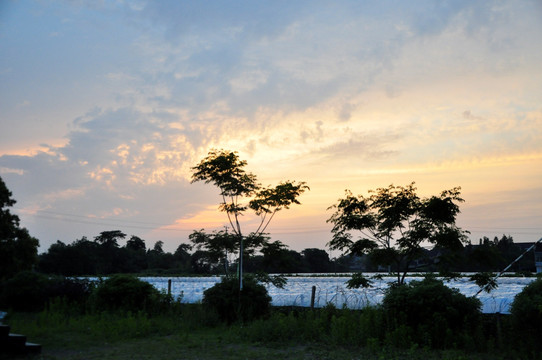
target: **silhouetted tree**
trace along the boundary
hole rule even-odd
[[[344,250],[355,255],[370,254],[372,260],[396,272],[398,284],[402,284],[407,273],[413,264],[425,254],[422,243],[426,242],[443,248],[460,250],[467,239],[465,232],[456,226],[455,222],[459,209],[458,203],[463,202],[459,187],[443,191],[440,195],[421,199],[416,193],[416,189],[413,183],[405,187],[392,185],[369,192],[370,196],[354,196],[350,191],[346,191],[346,197],[339,200],[338,204],[331,206],[336,212],[327,220],[333,224],[333,238],[327,245],[333,250]],[[357,231],[362,235],[356,240],[352,239],[351,231]]]
[[[96,275],[96,270],[97,244],[89,241],[85,237],[70,244],[66,244],[60,241],[58,241],[50,246],[47,252],[40,255],[39,260],[39,270],[45,273],[69,276]]]
[[[164,253],[163,248],[163,241],[158,240],[160,241],[155,242],[153,249],[156,252],[160,253]]]
[[[132,235],[126,243],[125,247],[123,248],[126,259],[124,266],[125,266],[127,272],[133,273],[137,273],[142,271],[148,268],[148,261],[147,257],[145,241],[138,236]]]
[[[192,248],[190,244],[180,244],[177,248],[173,255],[176,263],[176,268],[178,268],[180,272],[187,273],[191,271],[191,266],[190,259],[191,261],[191,256],[189,252]]]
[[[11,198],[12,194],[8,189],[0,176],[0,279],[8,278],[21,271],[30,270],[38,262],[37,249],[39,245],[39,241],[28,234],[27,229],[20,227],[20,221],[18,216],[11,213],[8,207],[11,207],[17,202]]]
[[[210,268],[216,268],[220,266],[223,270],[225,275],[229,275],[229,267],[231,264],[229,257],[237,251],[239,247],[238,236],[235,234],[229,233],[225,230],[214,232],[210,234],[205,233],[203,229],[199,231],[195,231],[189,235],[189,239],[192,243],[194,248],[199,252],[199,256],[206,261]]]
[[[104,246],[113,247],[117,247],[119,246],[118,241],[119,239],[123,239],[127,236],[125,234],[119,230],[113,230],[111,231],[104,231],[100,233],[101,234],[95,237],[95,242],[96,242]]]
[[[175,268],[175,263],[174,256],[170,253],[164,252],[163,247],[163,241],[158,240],[154,245],[152,250],[147,250],[147,257],[148,265],[150,269],[160,269],[169,270]]]
[[[144,240],[138,237],[133,235],[127,242],[126,244],[126,248],[137,251],[146,251],[146,247],[145,242]]]
[[[286,245],[279,241],[274,241],[263,245],[261,251],[263,255],[262,262],[262,266],[263,270],[272,273],[287,273],[304,272],[303,261],[301,254],[293,250],[288,249]]]
[[[121,255],[122,251],[119,247],[118,240],[124,239],[127,236],[121,230],[113,230],[111,231],[104,231],[94,238],[94,242],[99,245],[96,251],[97,252],[96,265],[97,274],[109,274],[122,271],[124,264],[120,261],[125,260]]]
[[[199,164],[192,168],[193,172],[192,182],[202,181],[213,184],[219,188],[222,201],[219,207],[220,211],[225,212],[233,232],[237,237],[239,245],[239,279],[240,289],[242,289],[245,240],[249,238],[258,239],[264,234],[267,227],[277,212],[283,209],[287,209],[293,204],[299,204],[298,197],[304,192],[309,189],[304,182],[297,183],[289,181],[282,182],[275,187],[264,188],[258,183],[255,174],[245,172],[244,168],[247,164],[245,160],[240,160],[236,152],[221,150],[212,150]],[[248,209],[253,210],[260,218],[259,226],[247,238],[242,232],[240,218]],[[249,204],[241,202],[250,198]]]
[[[301,254],[306,265],[306,270],[309,272],[319,273],[323,273],[327,272],[331,270],[333,266],[332,262],[330,261],[328,253],[324,250],[315,248],[309,248],[302,250]]]

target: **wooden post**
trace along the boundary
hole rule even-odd
[[[315,300],[316,286],[312,286],[311,303],[311,309],[314,309]]]
[[[168,295],[171,295],[171,288],[172,280],[170,279],[168,279],[168,292],[167,290]]]

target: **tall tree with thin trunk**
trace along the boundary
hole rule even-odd
[[[198,165],[193,167],[192,182],[203,181],[214,185],[219,188],[221,199],[219,210],[226,213],[229,225],[238,240],[239,246],[239,281],[240,291],[243,287],[243,267],[244,245],[247,238],[262,237],[271,221],[277,212],[283,209],[287,209],[293,204],[300,204],[298,197],[304,192],[309,189],[305,182],[284,181],[273,187],[263,187],[257,180],[256,176],[244,169],[247,164],[246,160],[240,160],[237,152],[225,150],[217,150],[213,149]],[[256,228],[247,235],[244,235],[240,219],[243,214],[250,209],[261,218]]]

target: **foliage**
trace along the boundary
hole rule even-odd
[[[354,273],[351,279],[347,281],[347,288],[350,289],[367,288],[372,286],[373,281],[364,276],[362,273]]]
[[[542,349],[542,345],[540,341],[530,341],[530,334],[542,334],[542,278],[538,278],[525,287],[521,292],[516,295],[511,305],[510,311],[513,319],[514,329],[518,336],[518,340],[524,342],[528,341],[531,342],[530,346],[537,348],[540,352]]]
[[[8,278],[21,271],[30,270],[37,262],[37,249],[39,245],[39,241],[31,236],[25,228],[21,228],[19,223],[20,221],[18,216],[11,213],[9,209],[17,202],[11,198],[12,194],[8,189],[2,178],[0,176],[0,280]]]
[[[60,277],[50,277],[37,273],[28,271],[19,273],[12,278],[3,282],[0,293],[0,305],[3,307],[20,311],[38,311],[46,307],[51,300],[57,298],[61,298],[66,302],[83,306],[93,290],[93,284],[89,280],[81,279],[72,279]]]
[[[332,263],[327,252],[323,249],[311,248],[307,248],[302,251],[301,254],[303,258],[304,264],[307,272],[316,273],[324,273],[330,271],[333,267]]]
[[[96,242],[101,245],[109,247],[119,247],[118,240],[125,239],[126,235],[127,234],[125,234],[119,230],[114,230],[110,231],[104,231],[99,234],[99,235],[95,237],[95,242]]]
[[[367,333],[362,326],[346,327],[345,324],[358,324],[359,312],[339,313],[328,331],[322,331],[327,314],[321,316],[318,312],[285,313],[277,311],[271,318],[240,326],[234,325],[226,327],[208,322],[209,314],[201,305],[183,306],[179,313],[150,317],[143,314],[122,314],[101,313],[67,317],[58,309],[53,309],[37,314],[11,314],[9,321],[12,328],[44,346],[40,358],[73,360],[78,359],[156,359],[173,358],[209,360],[214,359],[292,359],[364,359],[368,360],[387,359],[415,359],[434,360],[438,359],[459,360],[465,359],[482,360],[496,357],[455,350],[433,351],[423,348],[395,349],[383,346],[373,337],[358,347],[357,342],[347,343],[358,334],[360,339]],[[343,334],[349,335],[343,339]]]
[[[146,245],[144,240],[137,236],[131,236],[131,237],[126,243],[126,248],[135,251],[142,251],[142,252],[146,251]]]
[[[471,282],[472,281],[483,290],[489,293],[498,287],[494,274],[486,272],[480,272],[482,273],[477,273],[471,276],[470,277]]]
[[[271,284],[276,287],[282,289],[284,288],[287,283],[287,280],[285,276],[280,274],[270,275],[268,273],[262,272],[258,272],[256,273],[248,275],[252,277],[257,281],[257,282],[265,284]]]
[[[250,277],[245,278],[243,289],[239,291],[238,284],[238,280],[234,278],[228,278],[224,277],[221,282],[210,288],[204,291],[204,295],[202,303],[211,310],[216,312],[223,321],[230,323],[237,321],[247,322],[268,314],[271,306],[271,298],[268,294],[266,288]]]
[[[19,311],[38,311],[44,308],[49,298],[49,289],[51,285],[50,279],[43,275],[34,272],[27,271],[19,273],[2,284],[2,290],[0,300],[0,304],[4,307],[13,309]]]
[[[396,273],[398,283],[403,283],[408,270],[415,268],[416,262],[424,256],[425,252],[422,245],[425,241],[441,248],[457,250],[461,249],[466,241],[465,232],[455,225],[455,220],[459,210],[457,203],[463,202],[459,187],[444,191],[436,197],[420,198],[417,194],[413,183],[405,187],[391,185],[386,188],[379,188],[375,191],[369,191],[370,196],[354,196],[350,191],[346,191],[346,197],[339,200],[338,204],[331,206],[330,209],[335,209],[335,213],[327,220],[333,224],[333,238],[327,245],[333,250],[342,250],[355,255],[370,254],[372,259],[378,264],[392,267]],[[362,236],[356,240],[352,239],[351,231],[359,231]]]
[[[262,245],[262,249],[260,250],[263,255],[261,259],[261,264],[252,271],[256,271],[258,268],[269,273],[287,273],[302,272],[305,270],[303,266],[303,256],[299,253],[293,250],[288,249],[286,245],[277,240],[273,242],[268,242]]]
[[[228,258],[239,249],[238,237],[234,234],[223,231],[214,232],[211,234],[206,233],[203,229],[199,231],[195,231],[189,235],[189,239],[192,243],[194,248],[198,251],[200,251],[201,257],[200,262],[206,262],[208,269],[222,267],[226,276],[229,274],[230,259]]]
[[[171,302],[171,298],[167,295],[161,293],[149,283],[129,275],[114,275],[98,284],[92,295],[92,306],[95,311],[115,311],[119,310],[133,312],[144,311],[148,313],[158,312],[164,306]]]
[[[45,273],[72,276],[107,275],[114,273],[143,273],[151,270],[157,272],[161,270],[179,274],[191,272],[190,255],[187,251],[191,248],[189,244],[181,244],[173,254],[161,250],[161,242],[157,242],[152,249],[146,250],[145,241],[137,236],[132,236],[123,247],[114,246],[112,241],[107,241],[103,244],[95,241],[91,241],[84,237],[69,244],[58,241],[50,246],[47,251],[39,256],[38,270]],[[100,233],[99,238],[108,233],[116,233],[116,231],[107,231]],[[122,238],[120,233],[118,238]]]
[[[68,245],[60,241],[58,241],[50,246],[48,251],[39,256],[39,271],[50,274],[55,274],[67,276],[72,276],[95,275],[97,272],[97,264],[100,260],[97,251],[97,244],[83,237]]]
[[[92,312],[78,313],[61,302],[53,302],[47,309],[39,313],[22,313],[10,312],[7,319],[12,328],[43,345],[43,358],[80,359],[83,353],[86,359],[114,358],[128,359],[137,358],[160,359],[167,357],[208,359],[219,358],[237,359],[252,358],[273,359],[277,358],[300,359],[313,358],[336,359],[473,359],[541,359],[541,352],[529,351],[529,348],[520,346],[513,335],[515,330],[509,327],[507,317],[500,317],[498,323],[493,315],[484,315],[480,325],[470,339],[470,344],[464,341],[465,333],[448,330],[446,335],[454,341],[445,349],[433,350],[439,345],[416,341],[414,330],[405,324],[390,332],[384,311],[381,307],[370,307],[360,310],[338,309],[330,305],[322,309],[290,308],[273,308],[270,315],[253,321],[226,326],[219,322],[215,313],[201,304],[176,304],[151,317],[143,312],[132,313],[120,312]],[[539,333],[531,332],[521,335],[536,343]],[[493,336],[502,332],[500,343]]]
[[[293,204],[300,204],[297,198],[309,188],[304,182],[297,183],[289,181],[282,182],[274,187],[263,187],[258,183],[255,175],[244,170],[248,162],[239,159],[237,152],[222,150],[211,150],[205,158],[197,165],[193,167],[192,182],[202,181],[213,184],[219,189],[222,200],[218,209],[226,213],[230,227],[237,238],[239,253],[239,271],[240,289],[243,289],[243,264],[245,248],[245,241],[260,240],[270,222],[278,211],[289,208]],[[261,219],[257,228],[247,238],[243,234],[239,218],[250,208]],[[210,240],[215,237],[206,236]]]
[[[481,303],[477,298],[463,296],[457,289],[448,288],[443,282],[432,277],[427,277],[421,281],[413,281],[408,284],[396,284],[388,289],[383,300],[382,305],[386,315],[389,334],[399,334],[406,342],[408,337],[417,344],[441,348],[449,347],[454,343],[467,342],[475,329],[475,325],[480,321],[480,314]]]

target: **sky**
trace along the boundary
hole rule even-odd
[[[300,197],[301,204],[279,212],[267,230],[273,239],[282,241],[296,251],[314,247],[323,248],[331,238],[330,207],[349,190],[366,196],[370,189],[414,183],[423,198],[460,185],[464,201],[456,223],[469,232],[474,244],[482,237],[511,235],[516,242],[537,241],[542,235],[542,1],[318,1],[176,1],[126,0],[0,1],[0,175],[18,202],[13,210],[32,235],[40,240],[40,253],[58,240],[70,243],[85,236],[91,240],[102,231],[117,229],[145,240],[148,248],[161,239],[165,251],[174,251],[194,229],[219,230],[228,224],[225,215],[218,210],[219,193],[212,185],[191,182],[191,169],[212,149],[235,150],[263,185],[273,185],[284,180],[305,181],[311,190]],[[256,217],[248,213],[242,219],[245,233],[255,224]]]

